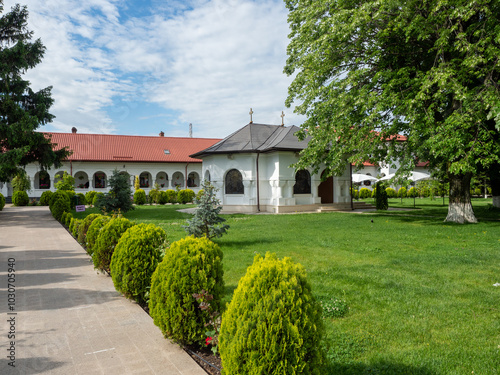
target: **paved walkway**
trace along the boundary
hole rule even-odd
[[[181,348],[165,339],[150,317],[136,304],[126,299],[115,291],[111,278],[96,272],[88,255],[58,222],[53,219],[47,207],[6,207],[0,214],[0,374],[107,374],[180,374],[189,375],[206,374]],[[14,310],[10,311],[7,287],[9,282],[7,274],[10,257],[15,264],[15,301],[11,299]],[[8,365],[15,358],[15,368]],[[11,350],[12,358],[8,360]]]

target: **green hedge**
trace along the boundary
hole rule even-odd
[[[275,255],[267,253],[265,258],[257,255],[243,278],[241,278],[226,311],[223,315],[219,343],[222,364],[225,374],[322,374],[321,368],[324,361],[322,346],[323,325],[320,305],[314,298],[303,267],[292,262],[289,257],[279,261]]]
[[[182,189],[184,190],[180,190],[177,194],[177,201],[182,204],[190,203],[194,200],[195,196],[195,194],[193,190],[189,189]]]
[[[164,230],[152,224],[139,224],[130,228],[123,234],[115,248],[114,252],[112,256],[110,269],[112,278],[116,289],[121,292],[127,297],[133,299],[142,304],[146,302],[146,294],[151,283],[151,277],[162,257],[162,251],[166,238],[166,234]]]
[[[65,191],[56,191],[52,196],[50,201],[49,208],[53,216],[56,220],[61,221],[62,213],[71,211],[71,207],[70,200],[68,196]]]
[[[160,328],[164,335],[176,341],[188,344],[199,342],[203,342],[206,337],[206,324],[210,321],[209,312],[200,309],[198,303],[193,296],[194,293],[199,293],[204,290],[213,296],[211,307],[217,311],[221,311],[221,299],[224,293],[224,287],[222,261],[223,254],[218,245],[204,237],[202,238],[187,237],[187,238],[174,242],[166,252],[163,260],[158,266],[152,277],[149,304],[150,313],[156,325]]]
[[[135,191],[133,198],[134,203],[138,205],[144,205],[147,201],[147,199],[145,191],[143,189],[139,189]]]
[[[97,269],[103,270],[109,273],[111,260],[112,255],[117,244],[124,232],[135,224],[126,218],[120,217],[112,218],[109,222],[104,225],[100,231],[94,246],[93,251],[92,258],[94,266]]]
[[[94,219],[88,229],[86,237],[86,251],[92,256],[95,243],[98,237],[100,231],[112,218],[108,216],[100,215]]]
[[[42,206],[49,206],[53,193],[52,191],[48,190],[43,192],[40,198],[39,203]]]
[[[29,198],[27,193],[24,191],[15,191],[12,198],[12,202],[14,206],[27,206],[29,202]]]
[[[82,223],[79,229],[78,237],[77,239],[80,244],[85,245],[86,245],[86,236],[89,228],[94,219],[95,219],[101,215],[98,214],[90,214],[84,218]]]

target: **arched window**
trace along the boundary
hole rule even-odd
[[[187,187],[198,187],[200,183],[198,174],[196,172],[193,172],[189,173],[187,181]]]
[[[244,194],[244,188],[242,180],[242,176],[240,172],[236,169],[232,169],[226,174],[225,185],[225,194]]]
[[[46,171],[42,170],[43,171],[38,172],[38,188],[41,189],[50,189],[51,184],[50,177],[50,176]]]
[[[205,173],[205,177],[204,179],[210,182],[211,180],[211,176],[209,171],[207,169]]]
[[[104,172],[100,171],[95,173],[94,174],[94,188],[105,188],[106,186],[106,175]]]
[[[301,170],[296,173],[295,180],[294,190],[294,194],[311,194],[311,180],[310,173],[306,170]]]

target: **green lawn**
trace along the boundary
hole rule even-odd
[[[288,256],[305,266],[315,294],[318,298],[338,297],[346,300],[350,310],[345,317],[325,320],[330,347],[330,374],[498,374],[500,370],[500,288],[492,285],[500,282],[500,213],[487,207],[491,200],[474,200],[475,211],[481,222],[473,225],[456,225],[443,222],[447,209],[440,200],[433,201],[417,200],[417,210],[398,212],[392,211],[369,214],[335,213],[282,215],[226,215],[230,229],[227,235],[216,241],[223,250],[227,302],[256,253],[275,252],[280,257]],[[165,229],[172,242],[186,235],[181,227],[189,216],[175,211],[182,206],[143,206],[127,214],[132,221],[154,223]],[[391,200],[391,206],[413,207],[413,200]]]

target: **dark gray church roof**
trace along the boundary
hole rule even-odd
[[[310,139],[308,138],[300,142],[295,134],[300,128],[296,126],[285,127],[284,126],[249,123],[244,127],[208,148],[191,155],[192,158],[200,158],[207,155],[218,154],[259,152],[286,151],[299,151],[305,148]]]

